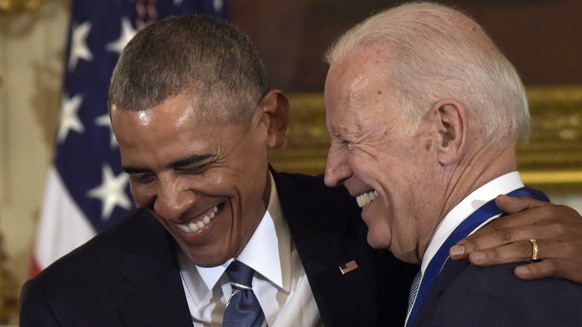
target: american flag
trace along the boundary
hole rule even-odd
[[[71,6],[71,19],[69,27],[64,81],[58,132],[56,139],[56,156],[49,171],[30,273],[32,277],[63,255],[69,252],[126,215],[133,205],[128,187],[128,178],[121,170],[119,153],[107,113],[107,92],[112,71],[123,48],[138,30],[157,19],[177,15],[197,13],[226,19],[228,14],[226,0],[73,0]]]

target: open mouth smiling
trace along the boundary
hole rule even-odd
[[[218,210],[218,206],[214,206],[214,207],[204,214],[202,218],[197,217],[189,223],[185,224],[181,224],[175,223],[179,230],[185,233],[195,233],[199,231],[210,223],[215,217]]]
[[[356,197],[356,201],[359,207],[362,208],[370,204],[373,200],[377,198],[379,194],[376,190],[371,190],[373,191],[366,192]]]

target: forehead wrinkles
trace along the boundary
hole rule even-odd
[[[364,71],[353,78],[346,87],[342,105],[347,108],[346,113],[343,118],[346,127],[353,136],[363,137],[375,135],[379,133],[386,133],[390,126],[393,125],[390,117],[394,117],[394,102],[387,84],[383,80],[382,74],[372,74],[368,71]]]

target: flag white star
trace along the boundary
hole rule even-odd
[[[215,12],[218,12],[222,10],[224,3],[223,5],[223,0],[214,0],[213,3],[213,7]]]
[[[110,131],[110,147],[112,148],[116,148],[118,144],[112,130],[111,122],[110,118],[108,114],[107,114],[100,116],[95,119],[95,124],[98,126],[107,127]]]
[[[80,93],[72,98],[64,98],[62,104],[62,108],[60,114],[60,122],[58,134],[57,139],[61,144],[66,138],[70,130],[76,131],[78,133],[83,133],[85,129],[81,121],[78,116],[78,112],[84,97]]]
[[[132,39],[136,32],[128,18],[123,17],[121,21],[121,34],[117,40],[111,43],[107,44],[106,49],[111,52],[116,52],[120,54],[127,43]]]
[[[92,27],[91,22],[86,22],[82,24],[73,28],[71,43],[71,48],[68,66],[70,70],[74,70],[80,58],[90,62],[94,58],[86,43],[87,37]]]
[[[117,176],[114,176],[113,172],[110,166],[107,164],[103,166],[102,184],[99,186],[90,190],[87,194],[90,198],[94,198],[99,199],[102,203],[102,220],[108,220],[116,205],[128,210],[131,208],[131,202],[124,190],[128,182],[128,177],[124,172]]]

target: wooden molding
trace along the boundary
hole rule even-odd
[[[525,183],[535,188],[539,188],[549,192],[562,193],[578,191],[582,188],[582,86],[561,86],[557,87],[529,87],[527,91],[530,104],[531,124],[530,143],[518,146],[518,168]],[[321,93],[311,93],[307,94],[290,94],[291,112],[291,122],[284,147],[271,153],[271,162],[280,171],[314,174],[323,173],[329,141],[325,125],[325,115],[323,97]]]

